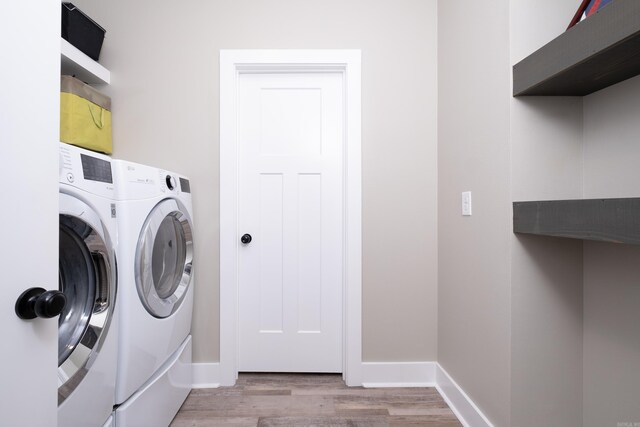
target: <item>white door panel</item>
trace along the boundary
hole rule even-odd
[[[342,372],[342,279],[343,191],[342,172],[343,100],[342,73],[257,73],[242,75],[239,80],[238,131],[239,149],[239,231],[253,235],[252,243],[239,246],[239,368],[244,371],[319,372]]]
[[[19,319],[14,311],[15,301],[26,288],[41,287],[49,290],[58,289],[58,179],[60,32],[60,4],[52,1],[12,2],[10,19],[4,19],[0,31],[0,49],[3,59],[0,75],[2,86],[0,98],[0,157],[2,164],[0,175],[3,202],[0,211],[0,222],[2,226],[2,245],[0,249],[0,262],[2,298],[0,305],[0,330],[4,347],[0,353],[0,424],[4,426],[55,426],[57,418],[57,344],[58,318],[25,320]]]

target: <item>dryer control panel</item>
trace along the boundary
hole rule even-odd
[[[171,193],[176,194],[180,192],[178,187],[176,175],[173,173],[160,169],[157,174],[159,174],[158,179],[160,183],[161,191],[164,193]]]
[[[128,161],[117,159],[113,161],[113,167],[116,183],[117,181],[117,200],[142,200],[150,198],[159,198],[174,197],[185,200],[191,198],[191,191],[188,178],[176,173]]]
[[[178,195],[182,199],[191,197],[191,192],[189,179],[176,173],[163,170],[159,170],[159,180],[161,184],[161,191],[164,193],[168,193],[174,195]]]

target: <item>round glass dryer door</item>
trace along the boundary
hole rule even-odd
[[[59,236],[59,288],[66,295],[67,303],[59,319],[58,342],[58,403],[61,404],[78,386],[90,368],[100,350],[108,331],[115,303],[116,285],[116,268],[111,240],[97,213],[85,203],[67,194],[60,193]]]
[[[166,318],[176,311],[183,301],[191,281],[193,249],[191,220],[184,205],[178,199],[165,199],[155,206],[149,215],[142,229],[136,253],[136,284],[139,295],[144,306],[151,315],[160,318]]]

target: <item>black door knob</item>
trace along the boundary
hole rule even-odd
[[[61,291],[55,290],[46,291],[44,288],[30,288],[23,292],[17,300],[15,306],[15,311],[18,317],[22,319],[33,319],[37,317],[46,318],[52,318],[61,314],[66,304],[66,296]]]
[[[244,244],[249,244],[252,240],[252,236],[249,234],[244,234],[241,238],[241,242]]]

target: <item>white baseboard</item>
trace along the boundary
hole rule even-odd
[[[192,388],[216,388],[220,387],[220,364],[217,362],[213,363],[192,363],[192,370],[193,380]]]
[[[368,388],[381,387],[434,387],[436,383],[436,362],[363,362],[362,369],[363,386]]]
[[[462,424],[466,427],[493,427],[493,425],[489,420],[463,390],[449,375],[439,364],[437,364],[436,373],[436,388]]]

